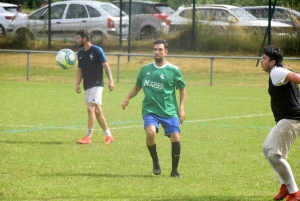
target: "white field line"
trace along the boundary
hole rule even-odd
[[[230,119],[249,118],[254,117],[267,116],[272,115],[272,113],[267,113],[269,114],[255,114],[239,116],[223,117],[219,118],[207,119],[191,120],[187,120],[183,122],[185,123],[189,123],[206,122],[211,121],[226,120]],[[30,125],[10,125],[0,124],[0,127],[10,127],[21,128],[19,127],[27,128],[46,129],[87,129],[85,128],[80,128],[76,126],[51,126],[37,125],[36,126]],[[141,128],[143,127],[142,123],[141,125],[135,126],[131,126],[113,127],[109,128],[113,130],[120,129],[128,129],[141,127]]]

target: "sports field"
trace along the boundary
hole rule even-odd
[[[273,171],[266,161],[261,151],[261,146],[266,136],[275,123],[269,105],[270,100],[267,91],[268,74],[262,71],[260,67],[255,67],[256,60],[214,60],[214,79],[213,86],[209,86],[210,61],[206,59],[181,59],[169,58],[169,61],[179,66],[187,82],[186,120],[181,127],[181,140],[182,150],[179,171],[183,179],[169,178],[171,167],[171,149],[169,139],[160,131],[157,137],[158,154],[161,162],[162,173],[159,177],[152,175],[152,162],[145,144],[145,133],[142,126],[141,110],[142,92],[133,99],[124,112],[121,108],[122,101],[135,82],[135,78],[141,65],[151,62],[151,58],[132,57],[129,63],[125,57],[121,59],[120,83],[115,83],[115,90],[111,93],[105,85],[103,101],[103,109],[110,128],[115,138],[115,143],[108,145],[104,144],[104,135],[97,124],[93,136],[93,143],[89,145],[79,145],[74,143],[86,133],[87,118],[83,94],[75,94],[75,84],[76,68],[66,71],[55,65],[55,55],[31,54],[30,80],[26,82],[26,54],[0,54],[0,200],[17,200],[40,201],[72,200],[81,201],[86,200],[121,201],[155,200],[174,201],[263,201],[272,200],[280,185]],[[288,158],[296,179],[300,187],[300,164],[299,155],[300,141],[296,141]],[[116,81],[117,57],[109,56],[108,60]],[[295,71],[300,71],[300,61],[286,61],[284,65]]]

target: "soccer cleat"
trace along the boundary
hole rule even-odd
[[[77,143],[82,144],[91,144],[92,142],[91,138],[86,136],[84,137],[80,140],[77,141]]]
[[[300,201],[300,192],[298,189],[298,191],[292,194],[289,194],[287,197],[286,201]]]
[[[114,140],[113,136],[107,136],[105,140],[105,144],[109,144],[114,142]]]
[[[170,177],[178,178],[182,178],[178,172],[177,171],[175,172],[171,172]]]
[[[160,175],[161,173],[160,163],[158,159],[157,161],[153,161],[153,174],[156,175]]]
[[[278,194],[272,199],[275,200],[282,200],[288,195],[289,195],[288,189],[287,188],[285,184],[282,184],[280,188],[280,190]]]

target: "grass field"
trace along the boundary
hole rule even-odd
[[[93,136],[93,143],[89,145],[79,145],[74,143],[86,133],[87,117],[83,95],[75,93],[75,82],[76,68],[66,71],[59,68],[54,62],[54,55],[31,54],[30,80],[26,82],[26,56],[21,54],[1,54],[0,55],[0,170],[0,200],[26,200],[30,201],[75,200],[133,201],[140,200],[189,201],[236,201],[253,200],[258,201],[271,200],[277,192],[279,185],[274,173],[261,152],[261,146],[267,134],[274,125],[274,120],[271,113],[267,91],[268,75],[255,65],[255,60],[215,60],[214,85],[209,87],[209,60],[195,59],[181,59],[169,58],[170,62],[179,65],[187,83],[186,121],[181,127],[181,138],[182,150],[179,171],[183,179],[169,178],[171,168],[170,143],[161,130],[157,137],[158,154],[161,161],[162,175],[158,176],[152,175],[152,163],[145,142],[145,133],[142,127],[141,109],[142,93],[133,98],[125,111],[121,109],[122,100],[134,84],[139,69],[142,64],[151,62],[151,58],[134,57],[129,64],[122,58],[120,81],[115,87],[115,91],[109,92],[106,85],[103,100],[103,110],[111,130],[115,137],[115,142],[109,146],[104,144],[104,135],[97,124]],[[300,185],[300,165],[298,152],[300,144],[296,141],[289,155],[289,160],[296,179]],[[299,72],[300,61],[286,61],[286,67]],[[117,57],[107,57],[115,76]]]

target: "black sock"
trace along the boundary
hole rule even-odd
[[[178,165],[179,163],[181,148],[180,142],[172,142],[172,155],[171,153],[172,157],[172,172],[177,172]]]
[[[156,144],[155,144],[151,146],[149,146],[147,145],[149,152],[152,158],[153,162],[157,162],[158,161],[158,157],[156,149]]]

